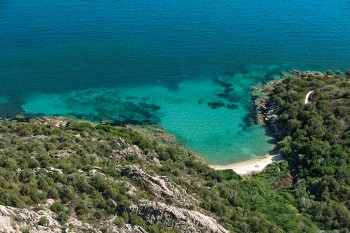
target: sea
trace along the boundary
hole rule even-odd
[[[264,155],[274,148],[273,138],[266,128],[254,122],[254,106],[251,90],[252,86],[272,79],[281,72],[293,69],[308,70],[344,70],[350,68],[350,0],[277,0],[272,2],[260,0],[116,0],[22,0],[18,1],[0,0],[0,117],[12,117],[18,115],[30,115],[67,116],[95,122],[112,122],[116,124],[157,124],[178,137],[179,142],[197,153],[212,164],[227,164]]]

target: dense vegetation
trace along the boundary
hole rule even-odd
[[[66,126],[57,127],[50,123],[46,125],[36,121],[28,122],[18,122],[2,121],[0,125],[0,205],[39,209],[38,204],[45,203],[48,197],[57,201],[51,207],[58,220],[64,223],[71,216],[95,224],[96,228],[104,229],[100,223],[118,213],[115,224],[122,227],[125,223],[140,225],[150,232],[169,232],[177,230],[167,228],[160,223],[152,226],[137,216],[129,216],[121,210],[142,199],[156,200],[176,206],[180,205],[174,200],[156,197],[145,188],[136,184],[117,169],[118,165],[139,164],[149,174],[165,175],[173,183],[183,188],[198,200],[198,204],[194,203],[190,208],[214,217],[225,227],[233,232],[314,232],[318,228],[306,215],[300,214],[297,208],[298,200],[289,192],[291,181],[287,163],[274,164],[265,172],[248,179],[243,179],[231,171],[216,171],[210,168],[190,152],[171,144],[167,145],[151,139],[129,128],[100,125],[94,126],[88,123],[70,120]],[[122,158],[115,157],[113,152],[122,148],[114,142],[122,137],[127,143],[137,145],[146,153],[152,153],[160,160],[160,167],[134,156]],[[129,196],[127,183],[133,184],[138,190],[134,196]]]
[[[280,150],[287,159],[290,166],[294,180],[293,194],[298,201],[298,207],[299,211],[306,213],[324,229],[331,230],[345,230],[350,229],[350,124],[350,77],[334,76],[331,71],[327,71],[325,76],[321,75],[313,75],[305,78],[291,76],[284,78],[282,82],[277,82],[270,98],[278,107],[277,113],[278,117],[273,124],[278,128],[279,135],[281,140],[278,145]],[[305,95],[310,91],[314,91],[310,98],[311,102],[304,104]],[[342,74],[338,70],[337,75]]]
[[[321,229],[349,232],[350,224],[350,101],[350,81],[349,77],[317,76],[304,78],[289,76],[275,83],[269,98],[277,116],[271,124],[278,129],[278,148],[288,161],[270,165],[263,173],[243,178],[231,171],[216,171],[210,168],[194,154],[169,141],[160,140],[153,135],[156,130],[145,131],[128,127],[117,127],[101,124],[97,125],[66,119],[67,123],[56,127],[55,120],[31,120],[27,122],[4,120],[0,122],[0,204],[17,207],[39,210],[48,199],[54,199],[55,203],[50,208],[55,214],[55,218],[64,224],[73,216],[106,232],[110,231],[102,222],[116,216],[113,223],[118,227],[122,227],[127,223],[141,226],[149,232],[178,232],[178,230],[167,227],[161,222],[152,225],[139,216],[126,214],[125,209],[143,199],[161,202],[178,207],[192,209],[216,218],[225,228],[233,232],[317,232]],[[187,206],[174,199],[158,196],[129,177],[119,168],[134,164],[140,166],[144,171],[153,176],[166,176],[169,182],[183,189],[197,200]],[[146,160],[135,154],[130,156],[116,156],[118,151],[125,149],[126,145],[137,145],[145,156],[153,156],[158,163]],[[308,104],[304,103],[306,92],[314,91]],[[48,219],[40,219],[38,225],[45,225]],[[130,186],[138,189],[130,194]]]

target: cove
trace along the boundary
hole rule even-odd
[[[266,81],[279,72],[292,69],[308,70],[347,69],[350,39],[350,4],[345,0],[336,1],[326,0],[321,2],[314,0],[280,1],[270,4],[260,1],[227,0],[211,1],[190,0],[185,2],[177,0],[155,1],[115,0],[98,1],[94,0],[80,1],[24,1],[0,1],[0,116],[5,117],[26,114],[64,115],[93,121],[110,120],[122,123],[158,124],[177,136],[181,142],[198,153],[211,163],[224,164],[263,155],[273,148],[270,137],[264,128],[253,123],[253,103],[250,92],[253,85]]]

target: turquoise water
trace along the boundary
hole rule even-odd
[[[27,0],[15,1],[0,0],[0,116],[12,116],[22,113],[56,115],[67,115],[95,121],[113,120],[117,123],[157,123],[178,136],[181,141],[211,162],[222,164],[262,155],[272,149],[271,139],[262,127],[255,125],[252,119],[253,105],[249,90],[255,83],[267,80],[273,75],[287,69],[349,69],[348,56],[350,52],[350,3],[344,0],[334,1],[299,0],[293,1],[280,0],[272,3],[256,0],[226,0],[210,1],[190,0],[185,2],[177,0],[154,1],[116,0],[99,1],[93,0],[31,1]]]

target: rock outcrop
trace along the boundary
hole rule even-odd
[[[147,233],[147,231],[143,229],[143,228],[139,226],[135,226],[130,224],[127,224],[118,232],[123,233]]]
[[[167,205],[163,203],[157,202],[150,202],[146,201],[137,205],[131,205],[127,211],[131,214],[136,214],[142,218],[149,223],[152,224],[160,223],[166,226],[178,229],[182,232],[203,232],[222,233],[226,233],[230,232],[216,222],[217,221],[211,217],[205,215],[199,212],[192,210],[185,209]]]
[[[114,140],[112,144],[123,148],[124,149],[118,150],[113,150],[113,153],[116,158],[125,158],[127,159],[132,157],[135,156],[140,159],[144,160],[150,163],[154,164],[158,166],[161,166],[160,162],[157,157],[155,153],[156,152],[149,152],[149,151],[146,153],[140,149],[137,145],[130,145],[126,143],[123,139]]]
[[[90,232],[99,233],[101,232],[89,224],[81,221],[74,218],[70,218],[66,224],[62,225],[56,220],[54,218],[55,214],[49,210],[41,210],[37,212],[25,209],[21,209],[7,206],[0,206],[0,232],[13,233],[17,232],[21,232],[28,229],[32,233],[48,233],[71,232]]]
[[[142,156],[141,152],[142,153],[140,149],[137,145],[132,145],[134,146],[130,146],[122,150],[116,152],[116,155],[121,157],[125,157],[134,156],[140,157]]]
[[[321,72],[317,71],[303,71],[305,72],[297,70],[293,70],[292,69],[291,74],[296,75],[302,77],[313,77],[315,76],[322,77],[326,76]]]
[[[5,206],[0,206],[0,232],[5,232],[9,233],[16,232],[20,232],[26,229],[30,229],[30,232],[42,233],[47,232],[62,232],[60,223],[53,218],[51,214],[45,211],[40,211],[36,212],[25,209],[21,209]],[[45,224],[40,224],[40,219],[46,218]]]
[[[83,222],[75,218],[70,218],[66,224],[62,225],[52,217],[56,214],[49,210],[41,210],[37,212],[25,209],[21,209],[7,206],[0,205],[0,232],[13,233],[22,232],[26,230],[32,233],[59,233],[64,232],[71,233],[80,232],[99,233],[103,232],[95,228],[88,223]],[[148,233],[142,227],[129,224],[127,224],[123,227],[121,229],[117,229],[113,221],[106,221],[102,224],[106,226],[108,225],[111,232],[116,233]],[[45,219],[45,221],[41,221],[41,219]]]
[[[56,158],[61,158],[73,155],[75,152],[74,150],[60,150],[58,151],[54,154],[50,155]]]
[[[186,191],[180,188],[176,187],[170,182],[167,177],[163,176],[152,176],[148,174],[138,165],[132,165],[121,168],[121,173],[138,184],[140,186],[147,190],[157,197],[160,198],[171,198],[175,201],[182,205],[186,206],[190,206],[199,202],[195,198],[190,195],[186,193]]]

